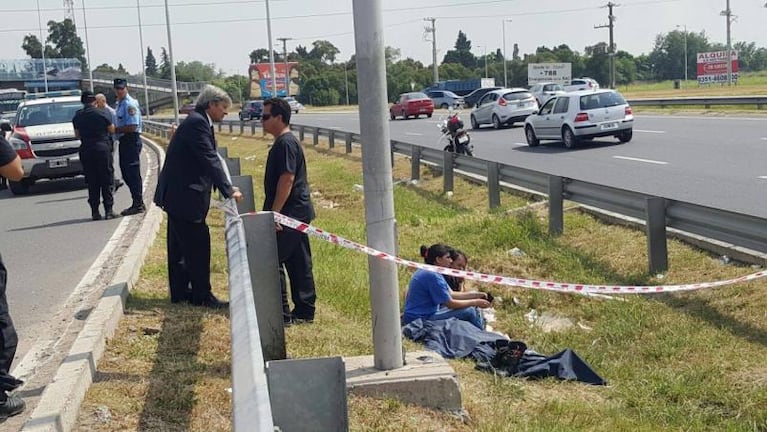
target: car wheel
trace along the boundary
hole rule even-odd
[[[562,137],[564,145],[567,149],[571,149],[575,148],[578,142],[577,138],[569,127],[565,126],[563,129]]]
[[[431,118],[432,117],[432,113],[428,113],[427,116],[427,118]]]
[[[244,119],[242,113],[240,113],[239,116],[240,121],[244,121]]]
[[[450,106],[446,103],[444,103],[440,105],[440,108],[443,109],[448,109],[449,107]]]
[[[395,114],[394,113],[390,111],[390,120],[395,120],[396,118]]]
[[[298,114],[299,110],[295,110],[294,113],[297,114]]]
[[[407,113],[403,109],[401,116],[402,114],[403,119],[407,120],[409,117]]]
[[[494,114],[492,117],[492,122],[493,126],[495,129],[499,129],[503,126],[500,121],[497,115]]]
[[[526,125],[525,133],[527,142],[530,147],[534,147],[538,146],[540,142],[536,135],[532,126],[528,125],[527,127]]]
[[[471,115],[470,118],[472,129],[476,130],[479,129],[480,126],[477,121],[474,115]]]
[[[629,129],[620,133],[617,137],[621,143],[625,143],[630,142],[633,136],[633,129]]]
[[[33,182],[27,179],[23,179],[17,182],[15,181],[8,181],[9,188],[14,195],[23,195],[29,193],[29,188]]]

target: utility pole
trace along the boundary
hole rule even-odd
[[[41,44],[41,54],[43,66],[43,74],[44,86],[45,92],[48,92],[48,85],[46,63],[45,50],[46,44],[42,31],[42,24],[40,10],[39,0],[36,0],[37,7],[38,23],[39,36]]]
[[[286,42],[294,38],[281,37],[283,38],[276,38],[283,43],[283,54],[284,64],[285,70],[284,68],[284,73],[285,97],[290,96],[289,91],[289,80],[290,78],[288,74],[289,71],[288,66],[288,60],[286,46]]]
[[[617,17],[613,13],[613,7],[621,6],[612,2],[608,2],[606,6],[609,10],[608,19],[610,24],[594,26],[595,29],[604,28],[609,28],[609,43],[608,54],[610,62],[609,69],[610,67],[610,88],[615,89],[616,87],[615,53],[614,32],[614,22]]]
[[[179,123],[179,112],[178,91],[176,77],[175,64],[173,54],[171,29],[169,12],[168,1],[164,1],[166,20],[166,27],[168,43],[168,50],[170,66],[172,91],[173,92],[174,112],[174,121],[177,126]]]
[[[396,223],[394,209],[392,171],[392,153],[390,149],[390,136],[386,103],[387,96],[382,9],[383,0],[353,0],[353,13],[359,94],[367,95],[359,100],[360,133],[365,144],[362,149],[363,179],[367,241],[368,246],[390,254],[396,254]],[[374,354],[374,367],[379,370],[397,369],[403,366],[403,357],[400,318],[397,268],[395,263],[368,256]]]
[[[676,26],[677,28],[682,27],[684,28],[684,77],[685,89],[687,85],[688,75],[688,59],[687,36],[687,29],[686,24],[682,25],[682,26],[678,25]]]
[[[502,22],[502,27],[503,49],[503,58],[504,64],[503,62],[504,80],[504,87],[508,87],[507,72],[507,64],[506,41],[506,35],[505,28],[506,22],[512,22],[512,19],[504,19]]]
[[[85,0],[83,0],[83,21],[85,37],[86,49],[86,58],[90,85],[89,85],[91,93],[94,91],[93,74],[92,72],[93,68],[91,64],[90,55],[90,51],[88,39],[88,34],[86,14]]]
[[[141,18],[140,0],[136,0],[137,13],[139,29],[140,52],[140,56],[142,68],[143,83],[144,89],[144,94],[145,98],[144,102],[147,115],[147,120],[151,118],[148,93],[146,62],[145,59],[143,39],[143,32]]]
[[[732,16],[732,12],[730,8],[730,0],[726,0],[726,9],[719,14],[726,18],[726,36],[727,44],[726,42],[727,57],[726,61],[727,65],[727,81],[728,85],[732,85],[732,62],[731,55],[732,57],[731,48],[731,24],[733,20]]]
[[[271,97],[277,97],[276,80],[276,75],[273,46],[272,40],[271,23],[270,11],[269,4],[269,0],[265,0],[266,13],[267,19],[267,32],[269,55],[270,66],[271,82],[272,83],[271,88],[272,92]]]
[[[425,27],[425,32],[431,32],[432,44],[433,70],[433,80],[435,84],[439,81],[439,76],[437,60],[436,32],[436,27],[435,23],[437,18],[429,17],[424,19],[424,21],[431,21],[431,27]]]

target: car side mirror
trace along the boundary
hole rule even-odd
[[[538,110],[534,110],[533,112],[532,110],[532,115],[539,115],[539,111]]]

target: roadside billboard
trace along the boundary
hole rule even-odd
[[[564,85],[569,85],[572,77],[571,67],[571,63],[530,63],[528,66],[528,85],[532,85],[544,82],[552,82]]]
[[[698,84],[723,83],[728,82],[727,69],[727,51],[703,52],[697,54],[697,76]],[[731,50],[730,60],[731,64],[732,81],[736,83],[738,76],[738,50]]]
[[[277,92],[277,97],[294,96],[300,94],[299,79],[298,62],[289,62],[287,63],[275,63],[275,73],[276,77],[275,81]],[[250,99],[264,99],[272,97],[272,85],[271,68],[269,63],[258,63],[249,65],[250,89]]]

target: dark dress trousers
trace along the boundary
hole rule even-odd
[[[211,295],[210,276],[210,235],[206,221],[213,185],[227,198],[231,197],[233,190],[216,151],[216,145],[213,129],[204,111],[193,111],[179,126],[168,147],[165,162],[158,179],[158,183],[154,198],[155,204],[164,209],[168,215],[167,234],[167,247],[169,283],[171,302],[189,301],[196,304],[204,303]]]

